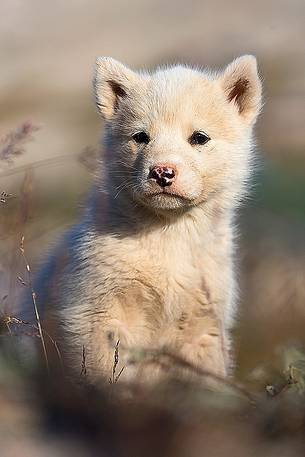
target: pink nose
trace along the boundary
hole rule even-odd
[[[169,186],[174,182],[177,172],[175,167],[171,165],[164,164],[160,165],[157,165],[152,168],[151,169],[147,178],[155,180],[160,187],[164,187]]]

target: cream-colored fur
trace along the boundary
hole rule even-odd
[[[245,56],[236,60],[222,72],[216,73],[180,66],[162,68],[152,73],[136,73],[111,58],[98,58],[95,71],[94,88],[98,108],[105,121],[104,153],[101,159],[99,174],[90,198],[88,208],[80,224],[68,233],[43,275],[47,279],[50,292],[45,302],[52,305],[62,343],[73,368],[79,373],[82,361],[82,347],[86,349],[86,367],[89,379],[109,378],[112,370],[115,344],[120,340],[120,365],[127,365],[120,379],[145,378],[145,369],[128,366],[128,360],[136,350],[145,349],[165,350],[181,356],[195,365],[225,376],[232,362],[228,331],[234,317],[236,290],[234,275],[234,211],[244,195],[251,164],[251,146],[252,128],[261,105],[261,87],[254,56]],[[175,167],[177,176],[171,186],[162,188],[149,175],[150,169],[158,164]],[[193,131],[204,131],[211,139],[203,145],[190,143]],[[141,130],[149,134],[149,142],[138,144],[132,136]],[[146,371],[146,377],[163,371]]]

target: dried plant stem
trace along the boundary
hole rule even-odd
[[[42,345],[45,361],[48,374],[49,372],[49,363],[46,346],[42,327],[36,299],[36,294],[33,287],[31,275],[31,271],[29,263],[25,254],[24,243],[24,236],[22,236],[20,246],[20,250],[24,261],[28,275],[28,283],[31,293],[35,314],[38,330]]]
[[[10,335],[12,335],[12,331],[8,322],[5,321],[5,324],[8,331]]]
[[[75,156],[71,154],[66,154],[48,159],[44,159],[34,162],[33,161],[30,165],[32,169],[38,168],[46,166],[55,166],[62,163],[63,162],[75,159]],[[11,176],[15,174],[20,173],[26,171],[29,167],[28,163],[27,165],[17,166],[12,168],[4,171],[0,173],[0,178],[2,177],[6,177]]]
[[[144,363],[149,364],[158,364],[162,366],[167,370],[170,366],[169,362],[174,362],[175,365],[187,369],[200,376],[204,377],[209,378],[238,392],[248,399],[255,406],[256,401],[253,395],[246,389],[240,384],[222,376],[205,369],[199,367],[194,365],[183,358],[175,354],[165,351],[160,351],[148,350],[150,351],[145,351],[145,355],[150,356],[144,360]],[[163,361],[161,360],[163,357]]]
[[[109,383],[112,384],[116,384],[118,381],[125,367],[125,366],[122,367],[118,374],[116,374],[117,368],[119,361],[119,348],[120,340],[118,340],[115,347],[114,356],[114,361],[112,371],[112,376],[109,380]]]
[[[80,375],[82,377],[86,377],[87,373],[86,360],[86,349],[84,345],[83,344],[82,351],[82,363]]]
[[[24,148],[26,143],[32,140],[32,134],[41,128],[28,121],[23,123],[18,127],[12,131],[8,133],[4,138],[0,138],[0,160],[9,164],[11,164],[14,158],[24,153]]]
[[[0,203],[2,204],[6,204],[8,201],[9,200],[14,197],[13,195],[4,191],[1,191],[0,194]]]

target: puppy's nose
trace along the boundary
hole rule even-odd
[[[149,173],[148,178],[151,179],[155,180],[160,187],[164,187],[169,186],[173,183],[177,174],[176,168],[172,165],[164,164],[160,165],[157,165],[151,168],[150,172]]]

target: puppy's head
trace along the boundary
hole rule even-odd
[[[152,73],[136,73],[111,58],[98,58],[95,71],[94,88],[97,106],[106,123],[106,151],[104,165],[107,169],[107,185],[115,197],[122,193],[157,212],[164,213],[205,204],[208,200],[217,199],[221,207],[229,207],[242,196],[245,181],[248,175],[252,128],[261,107],[261,85],[257,71],[256,59],[252,56],[244,56],[233,61],[223,72],[216,74],[181,66],[160,69]]]

